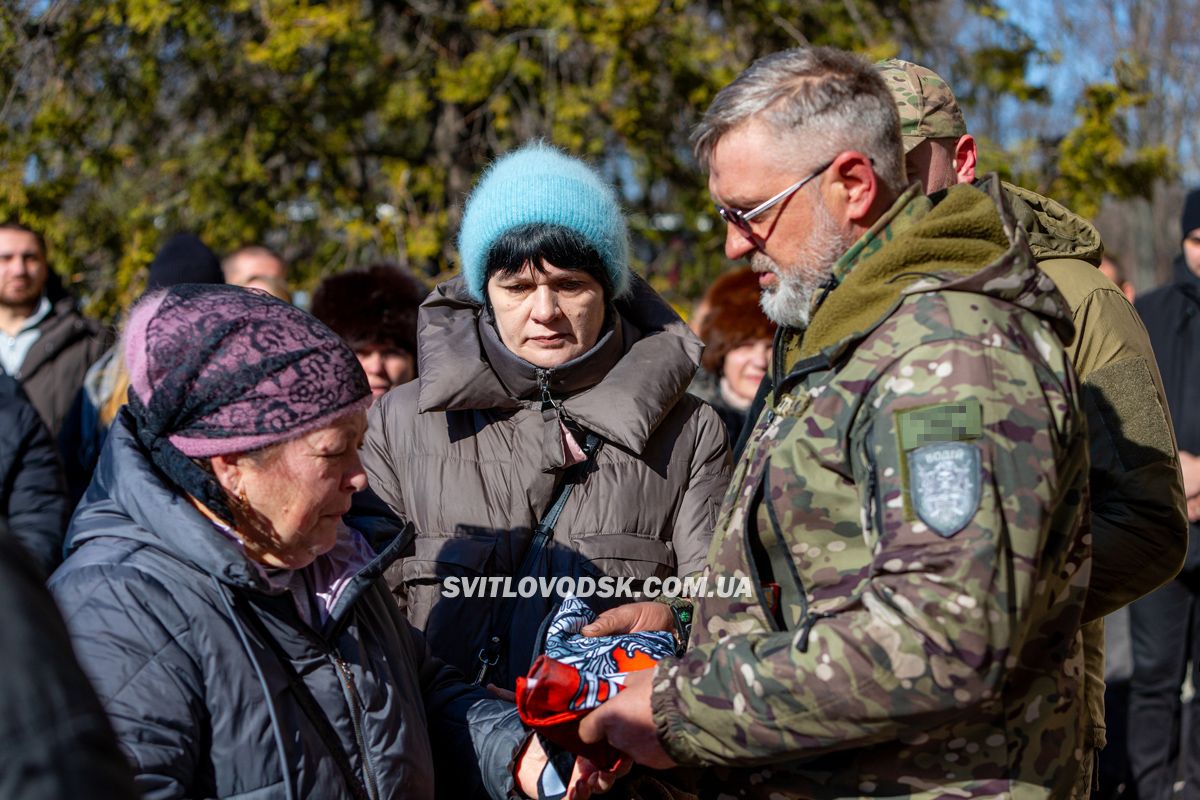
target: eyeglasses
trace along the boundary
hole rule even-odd
[[[755,232],[751,225],[752,220],[776,205],[786,200],[809,182],[818,176],[832,165],[833,161],[831,160],[806,177],[795,183],[748,212],[744,212],[717,205],[716,210],[721,218],[736,228],[749,240],[757,246],[763,241]]]

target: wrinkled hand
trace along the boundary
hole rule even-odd
[[[601,613],[596,620],[580,630],[583,635],[591,637],[622,634],[643,631],[661,631],[674,632],[675,628],[674,616],[669,605],[655,602],[638,602],[618,606]]]
[[[666,769],[676,766],[659,741],[653,720],[650,700],[651,696],[653,668],[631,673],[627,676],[624,689],[582,719],[579,729],[579,736],[584,743],[593,743],[605,740],[611,745],[626,754],[638,763],[657,769]]]
[[[571,775],[569,779],[566,800],[588,800],[592,794],[601,794],[610,790],[617,780],[629,772],[633,762],[625,758],[613,771],[602,771],[585,757],[576,757]],[[538,781],[549,759],[536,736],[531,736],[519,759],[515,773],[516,788],[522,796],[533,798],[538,797]]]

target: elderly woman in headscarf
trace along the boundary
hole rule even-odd
[[[90,480],[109,428],[120,409],[126,402],[129,380],[119,346],[114,345],[104,352],[87,371],[59,435],[59,441],[71,510],[75,507]],[[178,232],[169,237],[155,255],[148,268],[144,294],[182,284],[220,284],[224,283],[220,262],[215,253],[194,233]]]
[[[725,429],[713,410],[686,392],[703,347],[675,312],[630,267],[627,227],[614,190],[588,165],[544,144],[532,144],[499,159],[480,180],[468,200],[459,235],[462,275],[439,286],[421,307],[418,319],[419,379],[394,389],[374,405],[362,454],[373,491],[418,532],[412,547],[387,576],[409,619],[424,632],[434,652],[476,678],[509,689],[530,667],[550,605],[543,597],[467,597],[467,580],[507,577],[513,594],[524,579],[593,578],[627,579],[625,587],[640,590],[645,579],[685,576],[701,570],[730,471]],[[621,599],[598,594],[588,600],[601,609]]]
[[[403,539],[369,542],[340,519],[367,480],[356,452],[365,430],[370,388],[353,352],[322,323],[279,299],[231,287],[181,285],[150,295],[131,311],[123,341],[132,391],[108,436],[97,470],[68,533],[69,557],[50,580],[82,664],[95,684],[145,797],[364,798],[427,798],[438,792],[451,798],[477,794],[481,780],[495,797],[509,791],[508,765],[524,736],[508,704],[464,683],[455,671],[429,656],[423,638],[401,616],[379,576],[407,545]]]

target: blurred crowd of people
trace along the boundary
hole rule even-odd
[[[147,269],[144,291],[111,330],[86,317],[58,279],[42,233],[15,220],[0,223],[0,563],[4,643],[14,660],[0,695],[0,797],[579,797],[607,790],[628,797],[1200,797],[1200,548],[1188,547],[1200,521],[1200,414],[1189,397],[1200,366],[1200,188],[1186,196],[1173,281],[1139,295],[1092,225],[1051,199],[975,172],[978,152],[950,88],[935,72],[903,60],[870,64],[838,50],[800,48],[759,60],[715,99],[693,139],[735,264],[709,286],[686,322],[630,265],[628,227],[615,190],[585,161],[532,141],[492,163],[464,200],[458,276],[437,286],[386,262],[323,278],[305,311],[294,305],[285,259],[258,243],[220,257],[191,232],[168,236]],[[754,599],[594,597],[580,647],[639,647],[622,638],[666,630],[676,654],[643,671],[578,672],[594,703],[550,709],[572,719],[538,729],[530,699],[559,597],[450,595],[446,579],[747,578]]]

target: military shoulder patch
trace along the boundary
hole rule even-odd
[[[917,517],[943,538],[950,538],[965,527],[974,515],[980,503],[982,475],[980,450],[977,446],[964,442],[952,441],[923,445],[906,453],[909,482],[909,489],[913,510]]]

